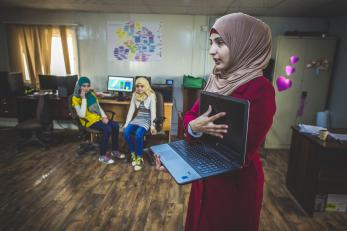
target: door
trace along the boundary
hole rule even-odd
[[[280,36],[278,41],[273,83],[276,90],[276,104],[277,108],[272,128],[270,130],[266,139],[265,148],[289,148],[291,141],[291,131],[290,127],[300,123],[315,124],[315,117],[317,112],[324,110],[326,102],[331,73],[331,69],[336,43],[336,39],[309,38],[290,37]],[[285,66],[290,64],[289,60],[292,55],[296,55],[300,58],[299,62],[293,65],[296,69],[295,73],[288,77],[292,82],[292,86],[290,89],[280,92],[277,90],[276,83],[277,78],[281,75],[285,76]],[[330,67],[328,71],[322,71],[317,75],[315,69],[309,69],[305,66],[315,60],[323,59],[328,58]],[[298,110],[303,102],[303,115],[298,114]],[[306,95],[305,101],[301,98]]]

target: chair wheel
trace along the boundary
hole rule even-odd
[[[46,151],[50,149],[47,147],[42,147],[41,150],[44,151]]]

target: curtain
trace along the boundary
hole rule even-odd
[[[24,73],[24,65],[22,55],[23,57],[23,51],[24,51],[22,46],[24,43],[24,36],[23,31],[20,27],[14,26],[8,26],[7,29],[7,37],[8,45],[9,59],[10,71],[15,72],[19,72]]]
[[[68,43],[67,39],[68,39],[67,33],[68,35],[68,30],[69,28],[65,26],[60,26],[60,32],[62,47],[64,59],[65,67],[67,75],[70,75],[71,73],[71,68],[70,64],[69,51]],[[71,50],[70,52],[72,52]]]
[[[20,25],[8,25],[7,28],[9,49],[10,71],[19,71],[23,73],[25,69],[23,59],[27,60],[26,61],[28,71],[30,80],[32,87],[36,89],[39,88],[38,74],[50,74],[51,54],[52,33],[53,27],[51,26]]]

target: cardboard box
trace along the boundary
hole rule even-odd
[[[328,194],[328,196],[325,208],[326,211],[331,211],[346,212],[347,210],[347,195],[339,194]]]

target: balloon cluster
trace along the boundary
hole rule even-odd
[[[292,85],[292,80],[281,75],[280,77],[279,75],[276,81],[277,88],[279,92],[289,89]],[[293,55],[290,57],[290,61],[291,65],[287,65],[285,68],[285,72],[287,77],[288,77],[294,73],[296,69],[292,66],[292,65],[296,64],[299,60],[299,57],[295,55]]]

